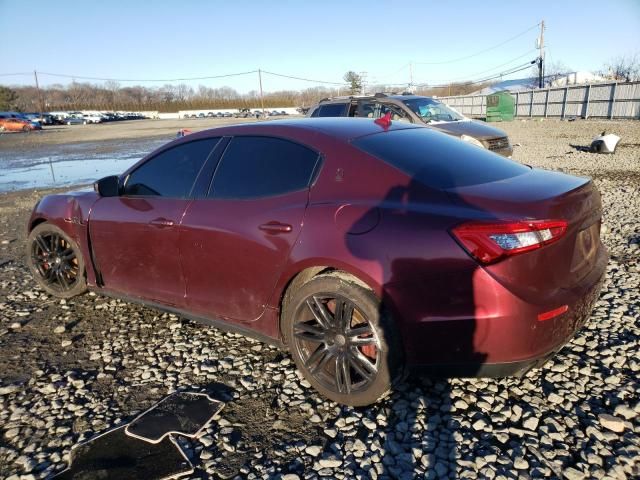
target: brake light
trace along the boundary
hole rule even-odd
[[[564,220],[525,220],[516,222],[468,222],[453,228],[452,232],[456,239],[460,242],[467,252],[483,264],[493,263],[503,258],[537,249],[557,241],[566,231],[568,223]]]

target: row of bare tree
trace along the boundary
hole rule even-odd
[[[40,90],[41,98],[35,86],[14,86],[10,88],[14,93],[7,102],[3,102],[0,94],[0,110],[39,111],[41,100],[45,111],[93,110],[106,111],[147,111],[174,112],[180,110],[203,109],[229,109],[252,108],[260,106],[261,101],[257,90],[242,94],[230,87],[211,88],[204,86],[194,88],[184,84],[173,85],[169,84],[160,87],[126,86],[111,81],[103,84],[98,84],[74,82],[68,85],[53,85]],[[264,108],[287,107],[303,107],[312,105],[322,98],[350,94],[350,87],[338,88],[314,87],[301,90],[286,90],[264,93]],[[426,95],[455,95],[468,93],[484,86],[475,84],[471,85],[462,83],[439,89],[419,88],[416,93]],[[385,91],[384,85],[367,87],[369,91]]]

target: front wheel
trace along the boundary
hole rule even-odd
[[[42,223],[34,228],[29,235],[27,241],[26,256],[28,265],[34,278],[42,288],[50,294],[60,298],[69,298],[86,292],[85,264],[78,245],[62,230],[56,226],[49,223]]]
[[[393,384],[402,374],[402,349],[395,329],[391,328],[389,316],[382,311],[381,303],[374,293],[344,273],[332,273],[315,277],[298,289],[283,307],[283,334],[297,367],[313,387],[324,396],[338,403],[354,406],[370,405],[386,395],[390,391]]]

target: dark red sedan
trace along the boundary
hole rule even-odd
[[[367,119],[325,118],[248,124],[209,130],[177,139],[147,156],[122,175],[96,181],[95,190],[47,196],[37,204],[30,219],[27,257],[35,278],[47,292],[64,298],[90,290],[129,299],[288,347],[300,371],[318,391],[337,402],[359,406],[377,401],[410,366],[455,375],[518,375],[543,362],[561,348],[585,322],[598,295],[608,256],[600,240],[601,206],[599,194],[590,179],[531,168],[430,129],[401,123],[385,125]]]

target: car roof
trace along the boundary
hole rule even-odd
[[[362,100],[377,100],[382,101],[391,99],[392,100],[402,101],[406,100],[427,98],[428,99],[433,99],[433,97],[418,95],[394,94],[377,94],[373,95],[358,95],[348,96],[332,97],[323,99],[318,102],[319,105],[330,103],[344,103]]]
[[[381,132],[414,128],[425,128],[419,125],[409,124],[402,122],[393,122],[387,127],[381,126],[371,119],[367,118],[337,117],[323,117],[319,118],[286,119],[263,122],[247,123],[216,128],[195,133],[182,138],[202,138],[221,135],[272,135],[276,136],[288,133],[293,133],[297,130],[313,131],[345,141],[364,136]]]

